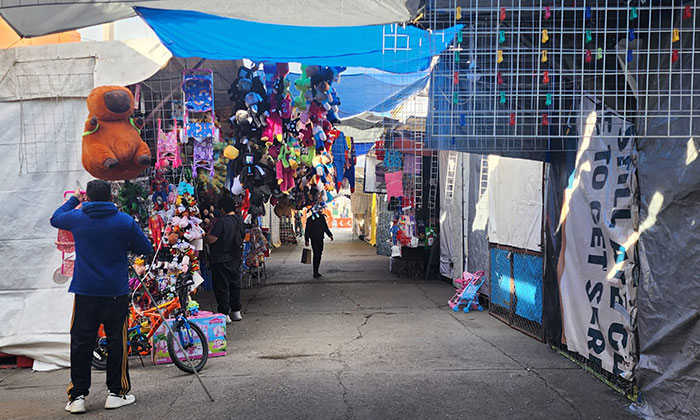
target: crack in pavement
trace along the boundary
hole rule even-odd
[[[349,367],[348,363],[342,358],[341,352],[344,347],[364,337],[362,332],[362,328],[367,325],[370,318],[377,314],[393,314],[389,312],[373,312],[364,314],[362,323],[356,327],[358,335],[349,341],[341,343],[337,346],[335,350],[328,354],[330,359],[341,364],[341,369],[333,374],[343,390],[343,402],[346,408],[345,420],[349,420],[355,417],[354,415],[352,407],[348,400],[348,389],[342,380],[342,376]]]
[[[421,283],[415,283],[416,288],[421,291],[424,295],[426,299],[434,304],[436,308],[443,308],[448,306],[446,303],[442,304],[432,299],[428,296],[428,292],[420,287],[420,284],[423,284]]]
[[[177,400],[181,398],[185,393],[186,389],[192,385],[196,379],[196,377],[194,377],[188,384],[184,385],[180,388],[180,392],[175,395],[173,399],[169,404],[168,407],[169,407],[167,412],[170,413],[174,408],[175,410],[174,404]],[[203,389],[202,392],[204,393]]]
[[[342,287],[336,287],[328,283],[319,283],[322,285],[327,288],[337,290],[340,292],[340,296],[348,300],[356,306],[358,307],[361,305],[355,301],[350,295],[348,295]]]
[[[463,323],[461,319],[456,316],[453,311],[449,311],[450,316],[472,334],[486,343],[519,366],[524,370],[528,372],[532,372],[538,379],[542,381],[546,388],[547,388],[556,394],[560,398],[577,414],[581,417],[584,417],[583,413],[578,409],[572,401],[562,394],[559,390],[552,386],[542,374],[537,369],[532,368],[521,362],[489,340],[476,333],[476,332]]]

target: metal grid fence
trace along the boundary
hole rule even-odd
[[[543,288],[543,254],[495,244],[490,244],[490,298],[489,313],[508,325],[543,342],[542,310]]]
[[[685,95],[694,96],[696,87],[677,82],[681,76],[695,71],[698,7],[698,1],[594,0],[433,0],[428,2],[428,18],[431,28],[436,30],[456,24],[464,24],[464,29],[450,48],[440,55],[440,62],[431,79],[434,112],[429,116],[427,134],[429,141],[444,148],[475,152],[575,150],[575,144],[565,140],[577,138],[572,125],[586,95],[596,100],[600,115],[607,106],[637,126],[643,135],[652,118],[665,117],[666,137],[692,137],[694,108],[682,100],[660,101],[665,97],[680,98]],[[674,118],[686,117],[687,123],[681,128],[672,124]]]
[[[22,170],[29,174],[42,174],[77,171],[82,170],[81,160],[82,128],[87,115],[85,99],[93,84],[93,74],[77,72],[72,74],[58,73],[32,74],[18,68],[14,71],[20,74],[15,75],[20,107],[20,133]],[[78,98],[74,95],[85,95]],[[21,68],[21,62],[16,65]]]

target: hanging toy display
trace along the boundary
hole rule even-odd
[[[155,167],[158,169],[163,168],[169,165],[173,168],[178,168],[182,163],[180,153],[180,149],[178,137],[179,133],[177,121],[173,119],[173,129],[166,133],[161,128],[161,121],[160,117],[157,121],[157,143],[156,147],[157,155]]]
[[[337,122],[340,99],[332,84],[340,82],[340,74],[346,68],[311,65],[301,65],[301,73],[293,84],[299,94],[293,99],[290,92],[289,67],[288,63],[264,64],[254,63],[249,67],[241,67],[229,90],[232,107],[231,127],[234,137],[230,140],[236,152],[229,155],[226,189],[237,195],[246,191],[257,198],[262,197],[262,203],[274,198],[273,204],[286,196],[294,208],[301,209],[309,204],[303,192],[305,188],[314,189],[318,192],[324,192],[326,199],[332,199],[336,190],[336,173],[332,163],[336,156],[331,151],[334,143],[340,136],[333,124]],[[262,206],[252,206],[256,209]]]
[[[151,162],[151,153],[147,144],[142,140],[140,133],[144,124],[141,118],[131,118],[134,111],[134,97],[128,89],[118,86],[101,86],[92,90],[88,96],[87,103],[89,114],[85,123],[82,139],[82,164],[85,170],[93,176],[103,180],[112,181],[132,179],[141,173]]]

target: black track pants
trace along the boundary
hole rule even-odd
[[[71,383],[68,388],[68,395],[71,400],[79,396],[87,396],[91,383],[91,363],[96,342],[97,334],[100,324],[104,325],[105,332],[107,337],[107,370],[106,381],[109,391],[121,395],[126,394],[131,388],[128,366],[127,337],[129,302],[129,296],[109,297],[100,297],[81,295],[76,294],[70,332],[71,336]]]

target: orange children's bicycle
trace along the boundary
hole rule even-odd
[[[182,274],[177,278],[175,286],[176,295],[174,299],[158,305],[165,318],[175,317],[172,324],[172,332],[168,331],[166,340],[169,355],[174,364],[181,370],[188,373],[194,373],[188,362],[183,350],[187,351],[189,357],[198,373],[207,363],[209,349],[207,338],[199,326],[186,318],[186,311],[182,303],[187,301],[189,287],[194,284],[190,274]],[[150,354],[152,346],[151,339],[165,320],[154,307],[139,312],[133,303],[130,307],[130,316],[127,334],[127,347],[129,354],[141,356]],[[103,326],[100,326],[96,346],[93,352],[92,364],[96,369],[105,370],[107,365],[107,341]],[[180,345],[175,344],[176,337]],[[144,286],[140,283],[139,288]]]

